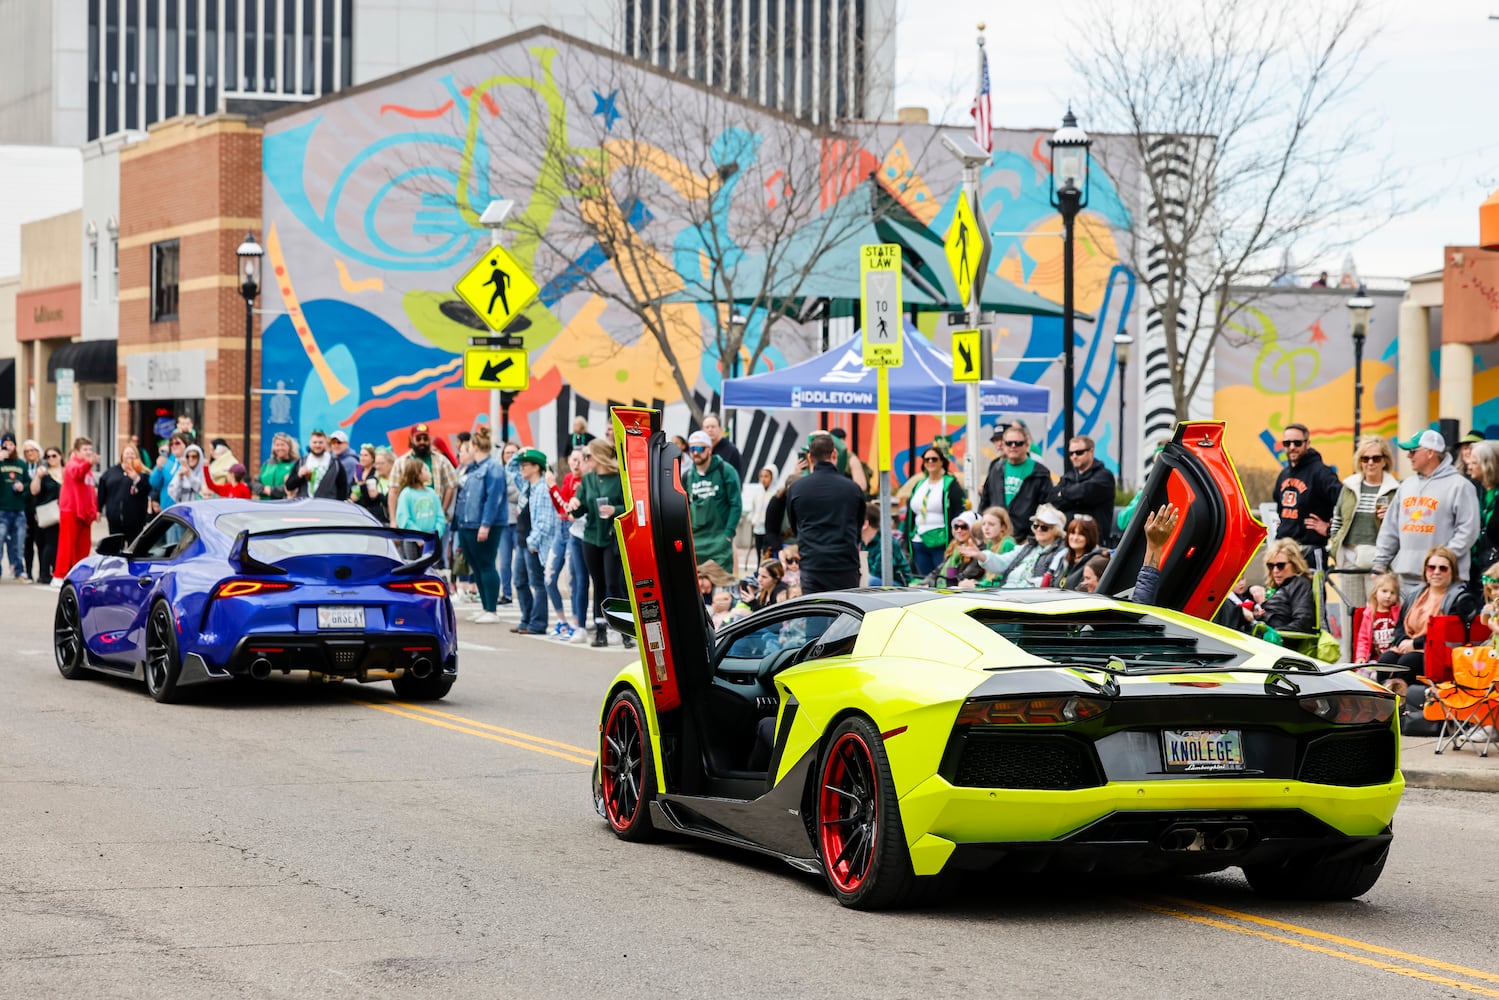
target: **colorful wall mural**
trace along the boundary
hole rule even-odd
[[[647,127],[621,122],[632,105],[670,111],[704,95],[696,85],[634,68],[622,74],[617,56],[560,36],[530,34],[278,115],[265,123],[263,201],[269,281],[264,302],[262,436],[344,427],[354,443],[389,443],[404,451],[407,427],[420,420],[451,436],[487,419],[488,393],[462,389],[459,354],[477,331],[450,287],[490,239],[477,217],[492,198],[515,198],[521,222],[507,226],[506,245],[543,289],[518,326],[531,357],[532,381],[511,407],[512,437],[553,453],[574,415],[584,415],[597,432],[611,403],[638,402],[664,407],[669,432],[688,432],[690,414],[659,343],[641,333],[638,317],[588,288],[588,274],[626,281],[640,264],[656,288],[679,286],[704,265],[702,239],[680,207],[690,199],[707,199],[728,219],[754,199],[758,208],[785,194],[771,168],[787,153],[785,120],[737,103],[735,124],[710,139],[713,161],[732,160],[738,172],[694,167]],[[1078,323],[1078,428],[1093,436],[1111,466],[1120,440],[1112,335],[1134,326],[1136,280],[1121,260],[1132,178],[1106,176],[1095,167],[1089,206],[1077,224],[1077,307],[1097,319]],[[994,237],[993,274],[1056,301],[1062,297],[1062,224],[1048,201],[1047,133],[998,131],[993,162],[983,173],[982,203]],[[930,126],[878,125],[857,132],[857,153],[821,180],[822,209],[830,212],[871,173],[939,235],[952,219],[962,177]],[[605,198],[583,205],[583,211],[618,212],[634,232],[654,227],[651,241],[632,246],[585,246],[564,259],[534,237],[580,217],[574,166],[623,160],[646,166],[660,180],[652,197],[621,205]],[[1000,317],[996,373],[1050,386],[1061,399],[1062,323],[1057,318]],[[701,406],[715,409],[725,368],[712,346],[713,307],[684,302],[668,307],[671,348]],[[785,463],[819,415],[799,410],[739,415],[738,443],[756,465]],[[898,459],[945,430],[961,456],[967,444],[960,414],[922,416],[912,435],[904,418],[894,422]],[[797,362],[819,349],[823,331],[780,324],[756,371]],[[1055,415],[1036,429],[1052,469],[1061,469],[1060,422]],[[834,345],[852,337],[855,308],[836,303],[827,338]],[[944,315],[922,314],[921,328],[946,349],[948,332]],[[874,428],[834,414],[867,455]],[[811,150],[830,145],[810,130],[797,130]],[[764,317],[750,316],[750,348]],[[992,459],[986,428],[978,445]],[[1126,469],[1138,456],[1132,443],[1126,450]]]

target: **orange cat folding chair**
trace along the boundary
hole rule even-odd
[[[1443,723],[1434,752],[1440,755],[1448,746],[1458,749],[1471,742],[1480,744],[1480,756],[1486,757],[1499,725],[1499,654],[1490,646],[1466,646],[1453,649],[1451,655],[1452,680],[1431,686],[1423,711],[1425,719]]]

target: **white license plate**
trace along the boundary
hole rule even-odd
[[[319,606],[317,610],[318,629],[365,629],[365,608],[358,606]]]
[[[1185,731],[1162,731],[1162,746],[1166,772],[1209,772],[1240,771],[1244,769],[1243,743],[1240,730],[1189,730]]]

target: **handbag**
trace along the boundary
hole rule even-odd
[[[46,528],[57,526],[60,522],[60,512],[59,501],[53,500],[35,507],[35,518],[39,528]]]

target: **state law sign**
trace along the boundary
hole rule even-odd
[[[863,364],[870,368],[897,367],[903,365],[903,314],[901,292],[901,247],[895,243],[861,246],[861,323],[863,334]]]

